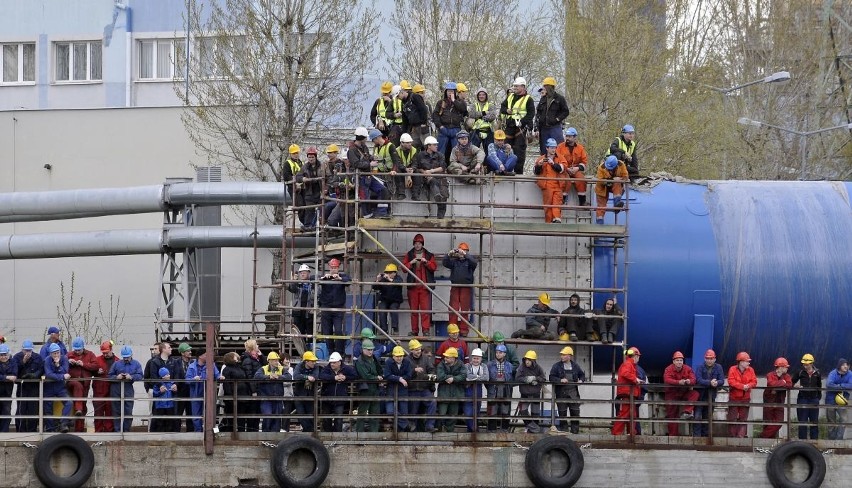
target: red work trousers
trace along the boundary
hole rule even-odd
[[[601,192],[599,188],[596,188],[596,205],[597,203],[596,214],[596,218],[603,218],[605,213],[605,209],[607,205],[610,192],[605,191]],[[611,192],[613,196],[619,196],[623,194],[623,187],[622,183],[612,183]]]
[[[114,432],[114,420],[112,410],[112,404],[111,400],[108,396],[107,398],[97,398],[93,400],[94,414],[95,418],[94,422],[95,432]],[[106,417],[104,418],[96,418],[98,417]]]
[[[422,335],[428,335],[431,325],[431,297],[430,290],[421,286],[408,288],[408,294],[409,308],[412,310],[411,315],[411,330],[415,335],[419,335],[422,328]]]
[[[638,434],[636,427],[639,416],[639,405],[634,397],[633,412],[633,417],[634,421],[630,423],[631,407],[629,397],[620,397],[621,401],[616,419],[624,419],[614,421],[611,430],[612,435],[619,435],[623,434],[629,422],[630,424],[631,434]]]
[[[728,406],[727,419],[729,422],[744,421],[748,420],[749,406]],[[729,424],[728,429],[729,433],[729,437],[736,437],[743,438],[747,437],[747,424]]]
[[[74,413],[76,417],[74,424],[74,432],[85,432],[85,422],[84,418],[87,413],[87,401],[83,400],[75,399],[73,403],[72,413]],[[66,382],[66,388],[70,397],[75,398],[84,398],[88,397],[90,386],[90,381],[81,381],[72,379]],[[82,412],[82,415],[76,416],[76,412]]]
[[[470,315],[472,291],[472,287],[464,287],[452,286],[450,293],[450,299],[449,304],[451,308],[457,310],[464,318],[469,320]],[[460,330],[460,334],[463,338],[468,335],[469,329],[468,324],[462,320],[460,316],[454,313],[449,313],[449,323],[453,323],[458,325]]]
[[[684,391],[666,391],[665,398],[666,401],[683,401],[696,402],[700,396],[697,390],[686,390]],[[694,414],[694,405],[666,405],[666,417],[670,419],[678,418],[681,413],[687,413]],[[668,423],[667,428],[669,436],[675,436],[679,435],[679,424],[675,423]]]
[[[768,424],[764,426],[760,436],[762,438],[776,438],[782,426],[784,419],[784,407],[763,407],[764,421]]]
[[[545,215],[545,222],[550,223],[555,218],[562,219],[561,206],[563,202],[562,197],[562,188],[554,182],[553,186],[548,186],[542,189],[543,202]]]

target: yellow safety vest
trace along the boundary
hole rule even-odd
[[[298,173],[299,173],[301,169],[301,165],[299,161],[288,158],[286,162],[288,163],[292,173],[294,176]]]
[[[269,376],[271,372],[279,375],[283,374],[284,369],[283,366],[279,365],[279,367],[275,370],[270,372],[269,365],[266,365],[262,367],[262,368],[264,376]]]
[[[390,153],[390,148],[393,147],[393,143],[388,142],[383,145],[377,148],[376,155],[379,161],[378,166],[379,172],[390,172],[393,168],[393,162]]]
[[[401,117],[389,119],[381,115],[386,113],[386,109],[384,97],[378,100],[377,113],[377,117],[383,119],[389,124],[403,124],[403,119]],[[392,102],[393,108],[394,113],[402,113],[402,99],[394,98]]]
[[[400,157],[403,167],[406,168],[410,167],[410,165],[414,157],[418,152],[416,148],[412,147],[408,155],[405,154],[404,150],[400,149],[397,152]]]
[[[620,149],[626,154],[632,158],[636,145],[636,141],[630,141],[629,147],[626,143],[621,137],[618,137],[618,144]],[[607,151],[607,156],[611,154],[611,149]]]
[[[520,122],[527,114],[526,106],[529,98],[529,94],[524,95],[516,100],[514,100],[515,94],[511,93],[507,98],[507,108],[511,109],[513,113],[508,117],[515,120],[517,126],[520,126]],[[507,118],[506,114],[501,114],[504,119]]]
[[[482,117],[478,119],[476,119],[473,125],[472,130],[476,131],[481,130],[491,130],[492,127],[490,122],[485,121]],[[490,106],[490,101],[485,102],[482,106],[478,101],[474,101],[474,109],[477,114],[488,111]]]

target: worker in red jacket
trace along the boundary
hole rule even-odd
[[[66,383],[66,387],[70,396],[73,398],[73,412],[76,419],[74,426],[74,432],[85,432],[85,422],[84,417],[87,412],[87,401],[92,383],[91,378],[97,374],[98,366],[95,354],[85,348],[85,342],[83,338],[78,336],[72,342],[72,349],[68,354],[70,379]]]
[[[763,393],[763,402],[765,405],[763,409],[765,424],[760,435],[761,438],[776,438],[784,420],[784,407],[780,405],[785,402],[788,390],[792,387],[792,378],[788,373],[789,363],[785,358],[780,357],[775,360],[774,369],[767,374],[767,387]],[[770,404],[779,404],[775,406],[770,406]]]
[[[98,368],[95,375],[96,379],[93,383],[93,395],[94,419],[95,432],[114,432],[114,424],[110,392],[110,384],[108,381],[108,373],[112,365],[115,361],[115,357],[113,353],[113,344],[111,340],[106,340],[100,344],[101,355],[96,357]]]
[[[664,397],[667,402],[697,402],[700,393],[692,387],[697,384],[696,377],[691,367],[684,364],[684,356],[682,352],[676,350],[672,359],[673,363],[664,370],[664,382],[666,386]],[[685,405],[672,404],[666,403],[666,417],[670,419],[680,418],[684,420],[690,420],[694,418],[695,404]],[[668,423],[667,427],[669,436],[679,436],[679,423]]]
[[[728,383],[730,388],[729,399],[731,405],[728,407],[727,418],[728,422],[747,421],[749,413],[749,403],[751,399],[751,391],[757,384],[757,378],[755,372],[750,366],[750,356],[745,352],[741,352],[736,355],[737,364],[732,366],[728,372]],[[738,437],[745,438],[747,435],[747,424],[740,424],[730,423],[729,428],[729,437]]]
[[[618,370],[616,393],[616,398],[621,400],[619,406],[617,420],[613,424],[611,431],[612,435],[622,435],[628,423],[627,419],[632,416],[631,422],[631,434],[638,434],[636,427],[639,414],[639,407],[638,398],[641,394],[640,382],[642,381],[638,378],[636,365],[639,361],[641,355],[637,347],[631,347],[625,353],[625,357],[624,361]],[[631,412],[631,399],[632,398],[633,409]]]

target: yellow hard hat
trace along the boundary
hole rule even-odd
[[[555,78],[551,77],[545,77],[542,83],[543,85],[547,85],[554,86],[555,88],[556,82]]]
[[[531,350],[530,350],[526,352],[524,356],[525,359],[537,360],[537,354],[535,351]]]
[[[271,352],[267,355],[267,360],[279,360],[280,358],[280,357],[275,351]]]
[[[550,297],[548,293],[544,292],[545,293],[541,293],[538,297],[538,300],[542,303],[547,306],[549,306],[551,302]]]
[[[416,339],[411,339],[408,344],[409,350],[419,349],[422,348],[422,344]]]
[[[571,346],[567,346],[563,348],[562,349],[560,352],[561,355],[567,354],[574,355],[574,351],[572,347]]]
[[[444,357],[449,357],[458,358],[458,351],[456,348],[450,347],[443,354]]]
[[[808,353],[804,354],[801,360],[802,365],[803,364],[812,364],[814,361],[814,356],[811,354]]]
[[[421,83],[420,85],[419,83],[414,85],[413,90],[412,88],[413,93],[419,93],[417,94],[424,93],[425,93],[425,88]]]
[[[291,154],[299,153],[300,151],[300,147],[296,144],[290,144],[288,152]]]
[[[405,350],[400,346],[395,346],[392,351],[392,355],[396,357],[399,356],[405,356]]]
[[[305,351],[303,355],[302,354],[302,359],[305,361],[317,361],[318,359],[316,355],[311,351]]]
[[[408,80],[402,80],[399,82],[399,86],[404,90],[410,90],[413,88]]]
[[[339,151],[339,147],[335,144],[330,144],[326,149],[326,153],[338,153]]]
[[[569,333],[565,332],[562,332],[559,336],[559,340],[563,341],[567,341],[571,338],[570,337]]]
[[[494,132],[494,139],[497,140],[504,140],[506,139],[506,135],[504,131],[501,129]]]
[[[467,87],[464,83],[457,83],[457,89],[456,87],[457,92],[467,92],[469,91]]]
[[[448,325],[447,332],[450,334],[455,333],[459,333],[460,331],[459,326],[456,324],[452,324],[452,323]]]
[[[392,90],[393,85],[391,81],[386,81],[381,84],[381,93],[384,94],[389,94]]]
[[[842,393],[838,393],[835,398],[835,401],[836,405],[840,406],[844,406],[848,405],[848,400],[844,397]]]
[[[397,272],[398,270],[397,266],[393,263],[390,263],[386,265],[384,269],[384,272],[388,273],[391,272]]]

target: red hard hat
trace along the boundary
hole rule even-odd
[[[318,153],[317,148],[312,146],[313,147],[309,147],[306,154],[310,155],[311,154],[317,155]]]
[[[418,242],[423,243],[425,244],[425,240],[423,235],[418,233],[414,236],[413,241],[414,243]]]
[[[736,357],[736,361],[751,361],[751,359],[748,353],[746,352],[739,352]]]
[[[458,249],[462,249],[466,251],[469,251],[469,245],[465,242],[461,242],[458,247],[460,248]]]
[[[789,367],[789,363],[784,357],[780,357],[775,360],[774,366],[777,368],[778,367]]]
[[[341,264],[340,260],[339,260],[335,258],[333,259],[331,259],[328,264],[333,267],[339,267]]]
[[[712,349],[708,349],[705,353],[704,358],[707,359],[714,359],[716,358],[716,354]]]
[[[100,345],[100,349],[102,352],[109,351],[111,350],[113,346],[112,341],[107,340],[107,341],[102,342]]]
[[[684,356],[682,352],[678,351],[676,351],[673,355],[672,359],[684,359]]]

